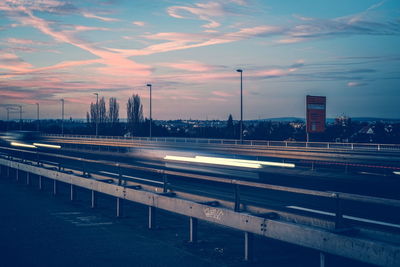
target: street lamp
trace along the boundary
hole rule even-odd
[[[95,96],[96,94],[96,110],[95,125],[95,134],[97,138],[98,135],[98,118],[99,114],[98,101],[98,93],[94,93]]]
[[[39,123],[40,125],[39,114],[39,103],[36,103],[37,107],[37,131],[39,131],[39,126],[40,128]]]
[[[151,84],[147,84],[148,88],[149,86],[150,92],[150,121],[149,136],[150,140],[152,137],[152,86]]]
[[[238,71],[240,74],[240,142],[243,143],[243,70],[241,69],[237,69],[237,73]]]
[[[62,107],[62,111],[61,124],[61,133],[63,136],[64,132],[64,99],[60,99],[62,105],[61,109]]]

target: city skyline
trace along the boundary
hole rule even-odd
[[[40,118],[61,118],[60,98],[65,100],[65,118],[84,118],[91,102],[95,103],[94,92],[106,98],[116,97],[120,105],[120,117],[126,118],[126,102],[132,94],[139,94],[142,99],[145,117],[149,117],[149,91],[146,84],[153,84],[153,120],[178,119],[225,119],[231,113],[236,121],[240,115],[240,77],[235,69],[243,69],[244,119],[283,117],[305,117],[305,95],[322,95],[327,97],[327,117],[339,116],[399,118],[398,112],[400,69],[400,38],[400,3],[394,0],[382,1],[322,1],[310,0],[302,2],[247,0],[203,1],[60,1],[56,0],[24,1],[5,0],[0,3],[0,94],[0,120],[7,117],[6,104],[23,105],[24,118],[36,118],[36,103],[40,103]],[[12,114],[9,119],[18,119],[19,114]]]

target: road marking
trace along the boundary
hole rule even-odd
[[[163,182],[156,181],[142,178],[125,175],[122,175],[122,177],[126,178],[130,178],[132,179],[144,181],[158,184],[163,184]],[[120,175],[115,173],[104,171],[98,171],[101,173],[115,176],[119,176]]]
[[[49,164],[58,165],[59,163],[45,160],[41,161]]]
[[[381,225],[393,227],[398,228],[400,228],[400,225],[379,221],[368,219],[357,217],[352,216],[348,215],[343,215],[343,219],[344,218],[352,220],[364,222]],[[300,210],[314,213],[326,215],[330,216],[334,216],[337,214],[329,212],[328,212],[312,209],[296,206],[285,206],[288,208]]]
[[[118,174],[110,172],[104,171],[98,171],[101,173],[115,176],[120,176]]]

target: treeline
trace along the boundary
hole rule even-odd
[[[127,118],[127,123],[121,123],[119,117],[119,109],[120,105],[115,97],[109,98],[108,105],[108,109],[107,107],[105,98],[101,97],[96,103],[91,103],[88,111],[86,115],[86,123],[92,134],[95,133],[97,123],[98,135],[114,135],[137,136],[145,136],[149,134],[150,120],[143,117],[143,107],[140,96],[137,94],[133,94],[128,100],[126,104]],[[157,135],[165,134],[163,127],[156,126],[153,122],[152,127],[152,131]]]

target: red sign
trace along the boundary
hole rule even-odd
[[[307,133],[316,133],[323,132],[325,131],[326,111],[326,97],[324,96],[313,96],[307,95],[306,100],[307,119],[306,117],[307,126],[306,124],[307,129]]]

